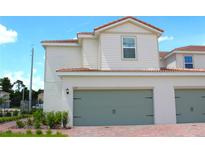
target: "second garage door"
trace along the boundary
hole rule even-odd
[[[152,90],[74,90],[74,126],[94,126],[117,125],[127,125],[148,124],[153,124],[153,97]]]
[[[205,122],[205,89],[191,89],[193,90],[185,89],[178,89],[180,90],[175,90],[176,106],[176,111],[177,123],[186,123],[201,122]]]

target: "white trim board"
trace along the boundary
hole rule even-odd
[[[56,72],[58,76],[120,76],[118,77],[126,76],[130,77],[134,76],[138,77],[139,76],[154,76],[152,77],[157,76],[181,76],[188,77],[197,76],[201,76],[205,77],[205,72]]]

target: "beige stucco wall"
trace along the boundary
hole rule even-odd
[[[194,68],[205,68],[205,54],[190,54],[186,53],[188,54],[176,54],[177,60],[177,67],[180,68],[185,68],[184,63],[184,57],[185,55],[189,55],[193,56],[193,60]]]
[[[194,66],[196,68],[205,68],[205,54],[196,54],[193,56]]]
[[[83,67],[90,68],[96,68],[94,69],[98,68],[98,57],[99,43],[98,45],[99,40],[97,39],[83,39],[82,42],[82,62]]]
[[[130,22],[125,22],[125,23],[118,25],[107,30],[105,31],[108,32],[117,32],[132,33],[143,33],[152,34],[150,31],[144,28],[139,25],[134,24]]]
[[[177,53],[170,56],[165,60],[167,64],[167,68],[185,68],[184,61],[184,56],[188,55],[193,56],[193,60],[194,68],[205,68],[205,54],[194,53],[190,53],[186,52],[188,53]]]
[[[61,97],[60,101],[55,101],[54,95],[50,95],[50,97],[47,101],[47,105],[45,106],[45,110],[52,110],[56,111],[61,110],[69,110],[70,116],[70,124],[72,127],[73,121],[73,90],[77,88],[91,89],[99,89],[103,88],[105,89],[109,88],[114,89],[153,89],[154,104],[155,124],[163,124],[176,123],[175,99],[174,88],[205,88],[205,81],[204,77],[148,77],[144,76],[144,77],[99,77],[70,77],[66,76],[68,77],[63,77],[61,83],[59,87],[59,96]],[[70,93],[66,95],[66,89],[69,88]]]
[[[101,64],[101,68],[104,69],[142,69],[155,68],[159,68],[159,56],[157,42],[157,37],[156,35],[148,34],[140,34],[114,33],[104,33],[100,36]],[[123,59],[122,54],[122,37],[124,36],[132,36],[136,37],[136,47],[137,45],[136,54],[136,59],[134,60],[127,60]]]
[[[81,48],[79,47],[57,47],[51,46],[53,47],[46,47],[45,58],[46,56],[45,63],[45,69],[44,88],[44,109],[48,111],[49,111],[49,109],[55,108],[56,104],[56,103],[60,105],[62,103],[61,88],[62,90],[61,80],[56,74],[56,69],[63,68],[76,67],[80,67],[82,66],[81,59]]]
[[[176,55],[174,54],[170,56],[166,59],[165,60],[167,67],[168,68],[176,68],[177,66]]]

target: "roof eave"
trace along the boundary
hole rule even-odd
[[[77,47],[81,45],[78,43],[52,43],[46,42],[48,43],[44,42],[46,43],[42,43],[40,44],[44,47],[51,46],[70,46]]]
[[[191,77],[189,76],[205,76],[205,72],[96,72],[98,71],[88,72],[84,71],[82,72],[56,72],[58,76],[62,77],[71,76],[139,76],[137,77],[142,76],[151,76],[149,77],[158,76],[187,76]]]
[[[95,27],[94,32],[97,33],[107,30],[105,29],[109,29],[116,26],[126,22],[129,21],[130,21],[145,27],[146,28],[158,34],[158,36],[162,36],[161,35],[164,31],[158,28],[154,28],[152,27],[137,21],[131,18],[126,18],[128,19],[125,19],[121,21],[108,25],[103,27],[104,26],[97,28],[96,29]]]

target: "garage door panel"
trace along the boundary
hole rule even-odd
[[[144,124],[153,124],[153,107],[152,94],[152,90],[79,90],[74,92],[74,98],[81,98],[79,99],[74,99],[74,125],[121,125]]]
[[[191,89],[193,90],[187,89],[181,89],[179,90],[175,90],[176,102],[177,123],[184,123],[201,122],[205,122],[205,98],[204,100],[205,90],[203,89]]]

